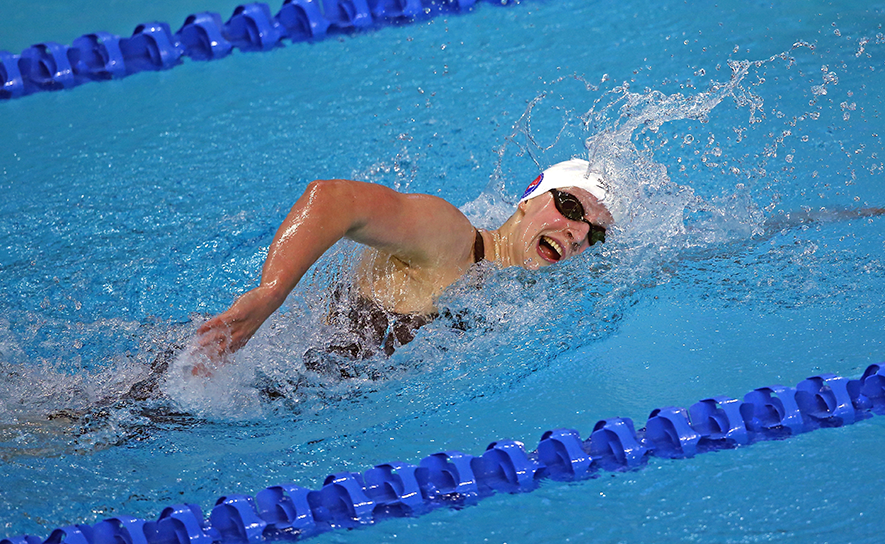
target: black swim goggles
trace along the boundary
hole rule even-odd
[[[553,198],[554,204],[559,213],[569,220],[585,222],[590,226],[587,238],[589,247],[598,242],[603,243],[605,240],[606,229],[602,226],[591,223],[584,218],[585,211],[581,203],[577,197],[572,194],[555,189],[551,189],[550,192]]]

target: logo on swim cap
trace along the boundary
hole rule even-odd
[[[544,175],[542,172],[526,189],[520,200],[525,199],[529,195],[539,186],[543,179]]]

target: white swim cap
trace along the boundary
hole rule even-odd
[[[622,215],[613,204],[610,191],[607,187],[604,179],[601,174],[590,170],[590,163],[585,160],[577,158],[558,163],[543,171],[527,188],[519,202],[523,202],[542,195],[552,189],[560,189],[568,187],[576,187],[586,190],[608,209],[616,223],[620,222]]]
[[[554,165],[543,171],[527,188],[519,203],[539,196],[552,189],[559,189],[567,187],[576,187],[586,190],[604,205],[608,195],[603,178],[599,173],[590,171],[588,161],[580,159],[572,159]]]

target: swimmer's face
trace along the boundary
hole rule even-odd
[[[581,253],[591,245],[588,239],[591,229],[590,223],[606,228],[613,224],[613,219],[609,211],[591,194],[582,188],[570,187],[560,190],[577,198],[584,210],[583,221],[566,218],[557,208],[552,194],[547,192],[535,198],[520,203],[519,207],[524,213],[518,238],[516,242],[521,253],[523,268],[535,269],[557,263]]]

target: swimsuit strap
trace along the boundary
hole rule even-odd
[[[484,241],[479,230],[475,228],[475,239],[473,252],[474,262],[477,263],[485,259]]]

